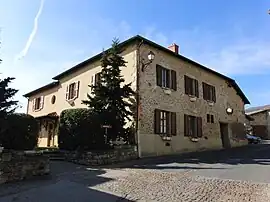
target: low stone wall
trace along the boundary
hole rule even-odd
[[[120,148],[112,150],[99,152],[85,152],[65,151],[63,152],[65,160],[79,164],[86,165],[102,165],[111,164],[115,163],[130,160],[139,158],[138,157],[138,155],[136,146],[127,146],[129,147]]]
[[[1,184],[14,181],[18,181],[35,176],[39,176],[49,174],[50,170],[49,165],[49,160],[48,156],[46,156],[39,152],[29,151],[22,152],[14,151],[5,151],[4,149],[4,151],[0,153],[0,184]]]

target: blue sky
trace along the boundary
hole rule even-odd
[[[121,0],[43,0],[0,0],[0,25],[1,31],[0,35],[2,43],[0,51],[0,57],[4,61],[0,66],[1,75],[17,77],[13,85],[20,90],[17,96],[22,106],[21,111],[25,111],[27,100],[21,96],[27,92],[50,82],[52,77],[91,56],[109,47],[113,37],[117,37],[123,40],[135,35],[139,34],[165,46],[169,45],[174,42],[179,45],[181,54],[235,79],[251,102],[251,106],[270,104],[270,91],[268,82],[270,77],[270,15],[266,14],[270,4],[269,0],[251,0],[241,1],[229,0],[225,1],[219,0],[172,0],[168,1],[162,0],[135,0],[131,1]]]

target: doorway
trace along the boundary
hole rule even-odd
[[[231,147],[229,137],[229,130],[228,123],[224,123],[220,122],[220,132],[222,144],[223,149],[224,148],[229,148]]]
[[[53,123],[49,123],[48,126],[48,136],[47,147],[53,146],[54,144],[54,127]]]

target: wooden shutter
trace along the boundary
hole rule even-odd
[[[74,93],[75,95],[75,98],[78,98],[79,96],[79,95],[80,81],[77,81],[75,84],[74,92],[75,91]]]
[[[185,75],[184,77],[185,87],[185,94],[189,94],[189,80],[188,79],[190,78]]]
[[[155,134],[160,134],[160,110],[156,109],[155,108],[154,117],[154,130]]]
[[[171,135],[176,135],[177,134],[176,129],[176,113],[175,112],[171,112]]]
[[[156,65],[156,78],[157,86],[162,86],[162,67],[158,65]]]
[[[189,136],[190,132],[189,123],[189,116],[185,114],[184,115],[184,136]]]
[[[95,76],[93,74],[91,77],[91,90],[94,88],[92,86],[96,85],[95,84]]]
[[[166,69],[165,68],[166,74],[166,86],[167,88],[171,88],[171,80],[170,71]]]
[[[42,109],[44,106],[44,96],[41,96],[40,99],[40,108],[38,109]]]
[[[216,102],[216,93],[214,85],[212,88],[213,88],[213,101]]]
[[[199,98],[199,91],[198,80],[194,80],[195,86],[195,96]]]
[[[197,137],[202,137],[202,118],[200,117],[195,118],[197,119]]]
[[[177,84],[176,71],[172,70],[171,71],[171,88],[176,91],[177,89]]]
[[[206,100],[206,85],[203,81],[202,86],[203,84],[203,99]]]
[[[66,100],[69,100],[69,85],[67,85],[66,92]]]

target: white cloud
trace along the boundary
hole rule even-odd
[[[270,56],[269,51],[270,43],[262,41],[254,41],[251,39],[243,45],[243,43],[233,44],[228,45],[215,52],[207,52],[200,55],[199,57],[203,63],[223,73],[231,75],[259,74],[265,73],[266,70],[270,70]]]
[[[41,0],[40,6],[36,16],[34,20],[34,26],[32,31],[30,35],[24,48],[19,54],[16,58],[16,60],[20,60],[27,55],[29,49],[36,34],[38,29],[38,26],[39,18],[42,12],[44,3],[44,0]]]

